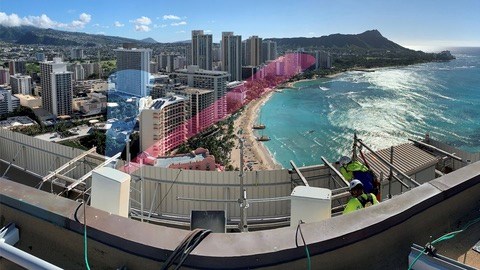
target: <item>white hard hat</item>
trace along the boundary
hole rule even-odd
[[[351,162],[351,158],[347,156],[342,156],[339,161],[340,166],[342,166]]]
[[[355,188],[355,187],[359,185],[363,187],[363,185],[361,181],[356,179],[353,179],[350,183],[349,190],[351,190]]]

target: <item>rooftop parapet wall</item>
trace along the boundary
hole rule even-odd
[[[381,269],[406,266],[409,247],[412,243],[426,244],[430,235],[435,237],[453,229],[457,220],[473,211],[478,211],[480,204],[480,161],[469,166],[422,185],[381,204],[348,215],[332,218],[321,222],[302,225],[302,231],[309,246],[313,265],[328,269],[335,268],[350,268],[360,265],[370,269]],[[305,267],[305,251],[303,247],[295,248],[295,230],[290,228],[278,229],[238,234],[212,234],[199,245],[186,261],[186,265],[192,267],[215,269],[235,269],[273,266],[288,269]],[[114,250],[121,250],[131,255],[162,261],[180,242],[188,231],[153,225],[115,216],[87,206],[87,218],[91,241],[97,241],[106,244],[99,252],[107,256]],[[0,183],[0,201],[3,206],[15,209],[23,215],[36,218],[55,225],[56,230],[67,230],[77,235],[82,233],[82,228],[74,219],[73,214],[78,203],[2,179]],[[81,264],[83,250],[80,245],[76,254],[62,254]],[[56,238],[55,232],[45,230],[45,238]],[[33,230],[27,223],[19,225],[25,231]],[[142,265],[134,265],[132,260],[132,269],[143,269]],[[5,222],[15,221],[5,214]],[[102,262],[92,260],[93,267]],[[41,242],[35,248],[42,248]]]

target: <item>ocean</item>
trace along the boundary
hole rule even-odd
[[[374,149],[380,149],[406,142],[408,138],[422,139],[428,131],[433,138],[470,152],[480,152],[480,48],[449,48],[456,59],[449,62],[433,62],[402,67],[380,68],[372,72],[347,72],[330,79],[324,78],[316,80],[299,82],[295,84],[296,89],[286,89],[281,93],[275,93],[260,110],[257,121],[265,124],[266,128],[261,134],[271,136],[271,141],[263,142],[276,161],[286,168],[291,167],[288,161],[292,160],[299,166],[322,164],[321,155],[332,161],[337,161],[341,155],[351,155],[354,132],[370,146]]]

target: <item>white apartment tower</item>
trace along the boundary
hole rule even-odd
[[[242,78],[242,43],[240,35],[234,35],[233,32],[223,32],[222,35],[221,48],[221,52],[222,70],[230,73],[230,81],[240,81]]]
[[[208,34],[204,34],[203,30],[192,30],[192,41],[191,45],[192,57],[192,64],[199,66],[200,69],[212,70],[212,35]]]
[[[67,67],[67,70],[71,71],[73,76],[72,77],[73,80],[76,81],[80,81],[85,80],[86,76],[85,75],[85,70],[82,64],[78,63],[76,63]]]
[[[73,88],[72,79],[72,72],[67,72],[67,64],[61,61],[61,58],[55,58],[50,62],[40,62],[42,94],[42,107],[51,113],[56,116],[61,115],[68,115],[72,113],[72,92]]]
[[[115,49],[117,61],[117,70],[116,74],[117,78],[116,83],[116,90],[125,93],[139,97],[144,97],[148,95],[147,90],[147,86],[149,82],[150,70],[150,62],[152,50],[150,49],[126,48]]]
[[[12,96],[11,92],[2,88],[0,88],[0,116],[1,116],[5,115],[14,110],[18,107],[18,103],[17,105],[16,102],[19,99],[13,96]]]
[[[31,95],[32,85],[32,80],[30,76],[26,75],[17,74],[10,77],[10,81],[12,89],[12,94],[16,94]]]

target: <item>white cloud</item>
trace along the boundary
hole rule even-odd
[[[164,15],[163,18],[163,20],[180,20],[181,18],[179,16],[173,15]]]
[[[183,30],[182,31],[178,31],[175,33],[185,33],[187,32]]]
[[[94,27],[100,27],[100,24],[96,23],[96,24],[91,25]]]
[[[154,24],[154,26],[152,27],[157,28],[164,28],[168,25],[165,24],[162,24],[160,25]]]
[[[18,26],[22,25],[22,20],[18,15],[13,13],[9,15],[3,12],[0,12],[0,25],[7,26]]]
[[[21,18],[15,13],[8,15],[6,13],[0,12],[0,25],[9,26],[23,26],[21,25],[33,26],[43,28],[56,28],[77,29],[81,29],[85,27],[91,20],[91,15],[85,13],[81,13],[78,20],[74,20],[70,23],[65,23],[57,22],[51,19],[45,14],[38,16],[29,16]]]
[[[115,28],[116,27],[122,27],[125,25],[121,23],[122,22],[116,21],[114,23]]]
[[[132,21],[129,21],[135,23],[137,25],[150,25],[152,23],[151,19],[145,16],[143,16],[141,17],[136,19]]]
[[[185,25],[188,23],[185,21],[180,21],[182,22],[175,23],[171,23],[171,26],[176,26]]]
[[[90,22],[91,20],[91,15],[89,14],[84,13],[80,14],[79,18],[81,22],[85,23],[85,24]]]
[[[147,32],[151,30],[149,26],[145,25],[135,25],[135,30],[141,32]]]

